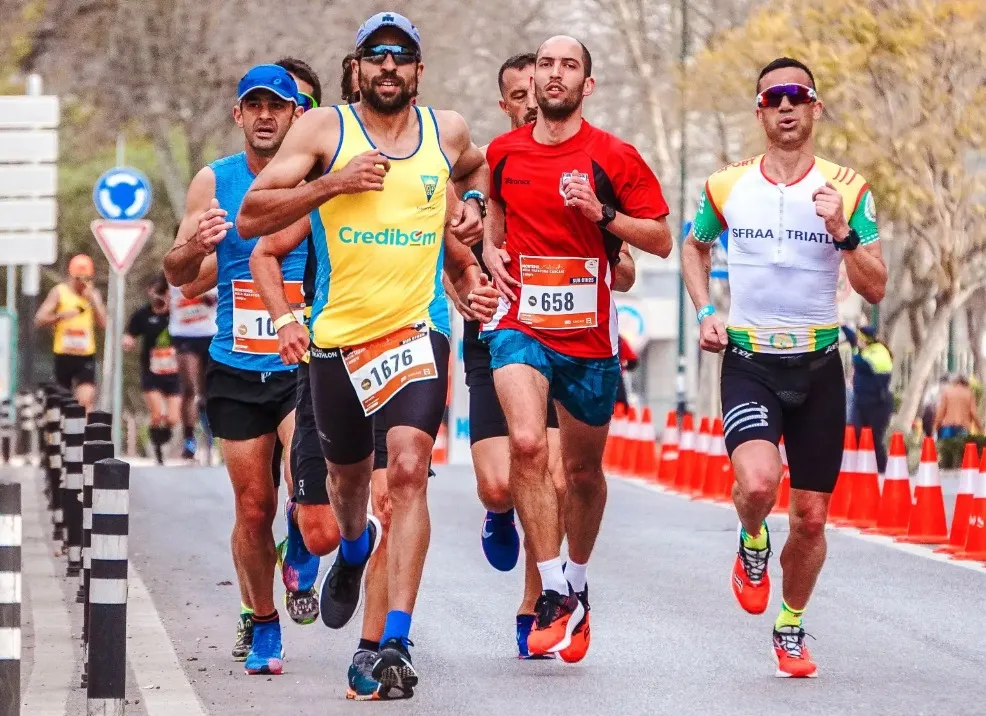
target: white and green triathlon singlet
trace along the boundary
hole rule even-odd
[[[790,354],[821,350],[838,341],[839,329],[836,296],[842,253],[836,249],[822,219],[816,214],[812,193],[830,181],[843,196],[846,219],[859,236],[862,246],[879,240],[873,196],[865,179],[851,169],[817,157],[803,178],[789,185],[773,183],[762,171],[763,155],[728,166],[712,175],[706,183],[692,229],[695,239],[708,243],[715,241],[724,230],[728,230],[728,278],[731,298],[727,329],[730,342],[747,351]]]

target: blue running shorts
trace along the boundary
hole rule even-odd
[[[538,370],[549,382],[549,396],[556,400],[576,419],[591,426],[602,426],[607,424],[612,417],[621,375],[619,360],[617,356],[599,359],[570,357],[544,345],[534,338],[516,329],[499,329],[482,333],[482,338],[488,342],[491,355],[491,368],[494,372],[499,368],[512,364],[526,364]]]

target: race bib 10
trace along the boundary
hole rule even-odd
[[[365,415],[369,416],[382,407],[404,387],[414,382],[435,379],[438,373],[428,327],[420,325],[404,328],[366,344],[341,350],[341,355],[355,391],[361,402]]]
[[[521,282],[522,286],[518,309],[518,320],[537,329],[550,330],[592,328],[597,326],[598,284],[599,260],[594,258],[550,257],[526,256],[520,255]]]
[[[233,351],[255,355],[278,355],[278,337],[271,318],[252,280],[232,280],[233,309]],[[304,301],[302,283],[297,281],[284,281],[285,294],[292,311],[300,323],[304,326]]]

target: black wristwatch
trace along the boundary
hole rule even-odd
[[[481,214],[481,218],[486,218],[487,211],[485,198],[481,192],[477,190],[469,190],[463,194],[462,201],[466,201],[472,199],[476,201]]]
[[[855,229],[850,228],[850,231],[844,240],[838,240],[833,237],[833,244],[837,250],[852,251],[856,249],[860,244],[860,238]]]
[[[616,218],[616,209],[612,205],[606,204],[602,204],[602,218],[595,223],[601,228],[604,228]]]

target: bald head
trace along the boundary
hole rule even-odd
[[[591,77],[592,62],[590,53],[582,42],[568,35],[557,35],[545,40],[538,49],[535,58],[549,57],[553,59],[574,59],[583,67],[585,79]]]

